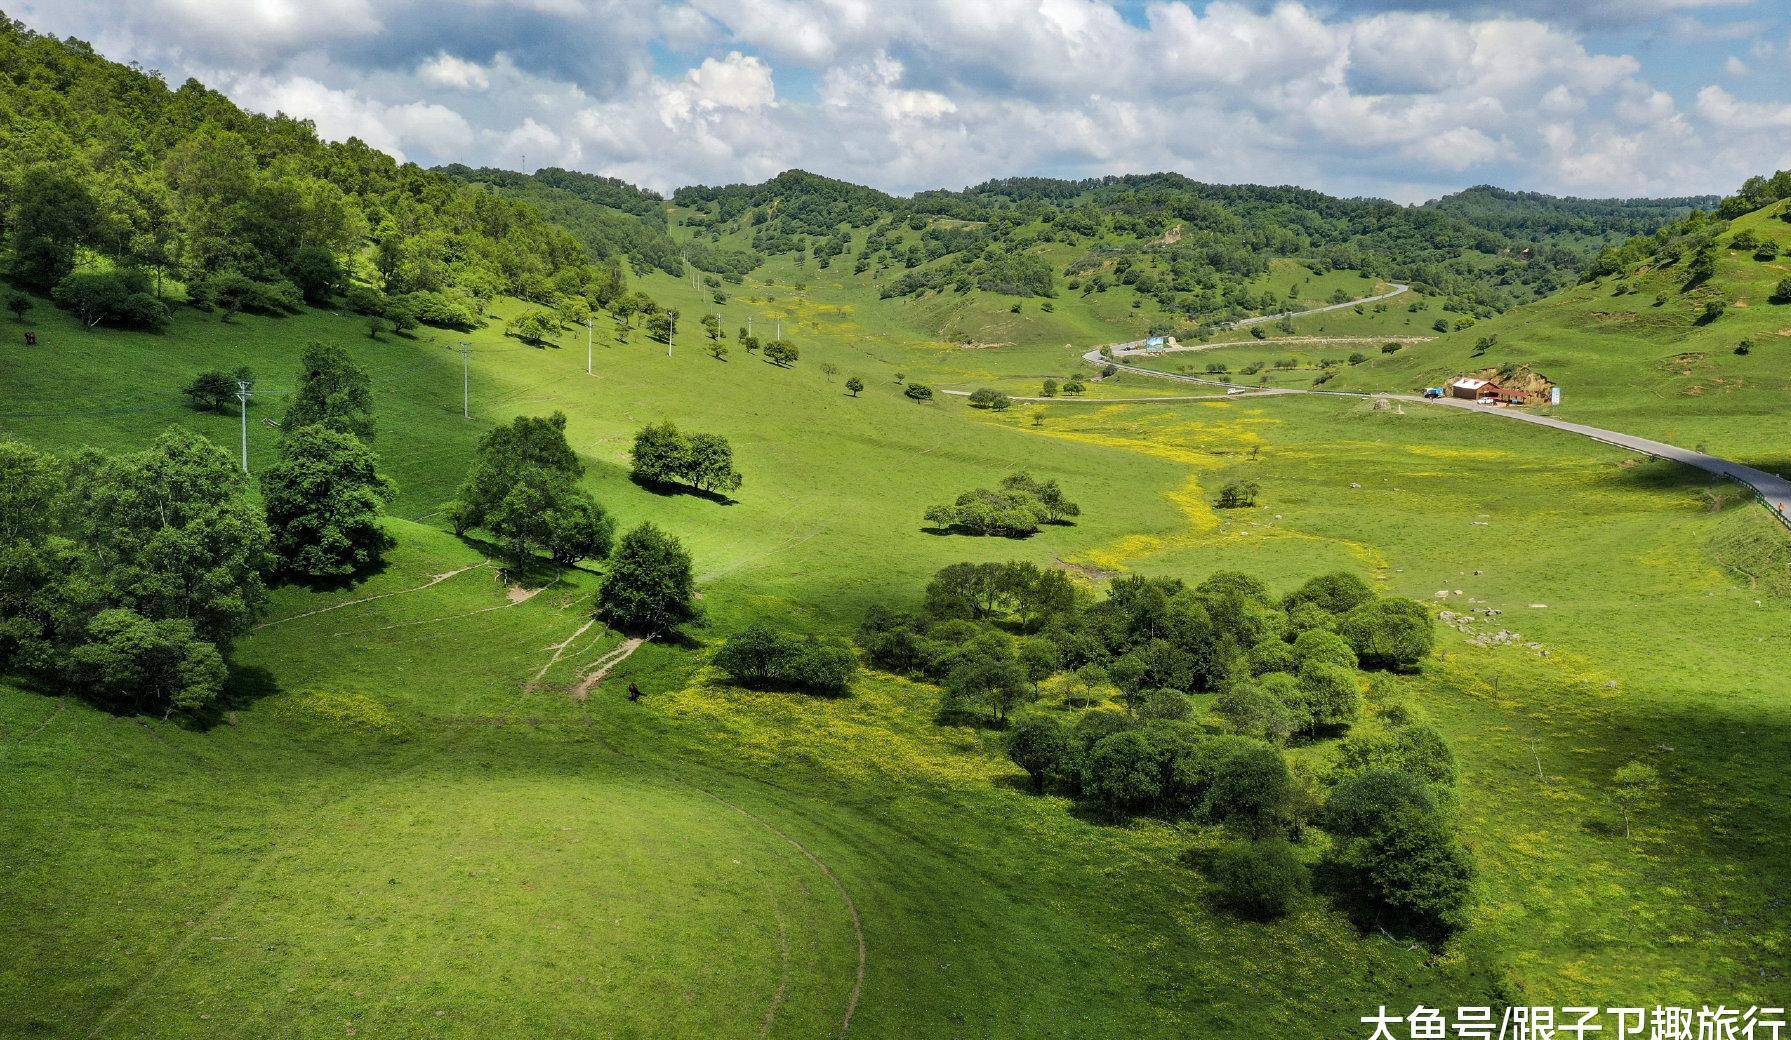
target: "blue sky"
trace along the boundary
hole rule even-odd
[[[194,75],[250,108],[311,118],[325,137],[354,136],[413,161],[588,169],[665,190],[682,184],[758,180],[795,166],[904,193],[1014,175],[1080,176],[1172,170],[1206,181],[1285,183],[1415,202],[1480,182],[1580,196],[1728,193],[1746,176],[1791,166],[1791,8],[1782,0],[1463,0],[1459,2],[1172,0],[376,0],[31,0],[14,14],[34,29],[88,39],[109,56],[159,69],[172,81]]]

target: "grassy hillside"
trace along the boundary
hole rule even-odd
[[[175,421],[234,445],[237,420],[184,411],[174,387],[201,365],[251,363],[268,395],[252,412],[252,465],[267,464],[279,391],[305,339],[337,339],[374,371],[382,458],[401,486],[390,566],[358,589],[278,589],[265,627],[242,642],[230,721],[209,731],[102,714],[50,691],[0,690],[1,770],[36,797],[7,818],[0,928],[32,967],[0,984],[0,1032],[33,1035],[549,1035],[572,1017],[602,1035],[811,1036],[835,1030],[852,1000],[861,927],[867,959],[852,1035],[1125,1036],[1348,1033],[1378,1003],[1765,1001],[1781,995],[1783,772],[1791,737],[1771,648],[1791,602],[1741,577],[1780,533],[1752,510],[1706,512],[1698,478],[1561,436],[1449,414],[1389,414],[1324,400],[1048,406],[986,417],[950,400],[915,405],[879,376],[859,400],[843,394],[843,374],[937,354],[1019,364],[1025,353],[936,347],[858,312],[824,313],[815,289],[739,306],[791,316],[805,354],[792,371],[739,352],[718,362],[681,335],[672,354],[600,324],[591,378],[575,332],[540,350],[486,329],[472,334],[472,422],[461,419],[453,334],[368,340],[361,322],[310,310],[291,320],[182,315],[167,336],[88,330],[46,308],[29,314],[41,347],[0,372],[0,433],[57,449],[135,446]],[[1463,764],[1459,819],[1484,875],[1474,922],[1442,958],[1351,927],[1318,899],[1278,926],[1239,922],[1211,908],[1205,880],[1181,856],[1211,836],[1158,823],[1109,827],[1026,792],[991,732],[935,725],[933,689],[874,673],[845,701],[737,690],[704,665],[715,640],[755,616],[843,632],[874,602],[912,603],[927,574],[952,560],[1010,559],[1190,578],[1237,566],[1282,587],[1336,566],[1458,610],[1498,608],[1519,642],[1481,647],[1453,627],[1421,677],[1378,680],[1372,703],[1409,699],[1445,731]],[[483,545],[447,536],[435,516],[482,430],[511,416],[562,408],[588,484],[625,525],[649,517],[678,532],[695,554],[709,619],[686,645],[649,645],[581,697],[581,679],[621,638],[587,622],[593,577],[574,570],[539,592],[499,586]],[[1079,523],[1015,543],[924,534],[920,507],[1020,466],[1060,479],[1084,507]],[[663,417],[730,435],[747,482],[732,505],[652,494],[626,480],[620,457],[634,428]],[[1635,756],[1660,762],[1671,790],[1629,842],[1610,832],[1609,773]],[[1238,474],[1265,485],[1260,509],[1221,513],[1209,505],[1215,486]],[[697,291],[667,276],[650,291],[697,313]],[[1680,639],[1663,647],[1657,626],[1670,613]],[[631,679],[649,692],[638,706],[617,693]]]
[[[1525,364],[1563,387],[1563,417],[1713,452],[1773,471],[1791,472],[1791,415],[1784,406],[1791,383],[1791,305],[1773,300],[1779,282],[1791,275],[1791,263],[1779,257],[1756,259],[1757,246],[1735,247],[1737,237],[1791,249],[1791,225],[1781,219],[1787,203],[1780,202],[1733,220],[1715,239],[1713,275],[1692,283],[1686,258],[1651,257],[1623,274],[1606,275],[1546,300],[1349,370],[1338,377],[1336,386],[1406,390],[1435,383],[1467,370]],[[1706,318],[1707,304],[1723,304],[1720,317]]]

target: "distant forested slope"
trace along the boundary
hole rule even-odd
[[[1191,323],[1214,322],[1279,306],[1248,283],[1281,257],[1412,284],[1463,312],[1486,315],[1545,295],[1576,281],[1599,248],[1679,219],[1714,199],[1578,200],[1480,188],[1414,208],[1376,199],[1338,198],[1304,188],[1205,184],[1177,174],[1114,176],[1073,181],[1034,177],[993,180],[962,191],[930,191],[907,199],[800,171],[790,171],[762,184],[680,188],[672,201],[696,211],[697,230],[715,239],[746,232],[755,249],[768,253],[800,252],[827,265],[850,253],[854,272],[889,271],[884,296],[914,296],[970,288],[1021,295],[1048,295],[1061,288],[1123,282]]]
[[[276,311],[331,297],[353,285],[381,296],[358,298],[369,309],[402,296],[404,314],[456,324],[476,319],[486,300],[503,293],[550,304],[570,295],[600,300],[619,291],[620,272],[572,231],[557,225],[534,206],[398,161],[358,140],[324,143],[309,121],[250,113],[194,80],[172,88],[154,73],[106,60],[85,43],[42,35],[0,15],[0,204],[9,271],[18,285],[54,294],[61,303],[116,323],[154,325],[165,319],[164,281],[174,280],[196,305]]]

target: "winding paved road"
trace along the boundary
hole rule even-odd
[[[1407,292],[1410,285],[1398,283],[1388,283],[1392,286],[1389,291],[1371,296],[1299,311],[1288,311],[1245,318],[1219,324],[1214,328],[1225,329],[1243,328],[1258,324],[1289,318],[1300,317],[1330,312],[1385,300]]]
[[[1118,369],[1149,377],[1219,387],[1253,397],[1299,394],[1364,399],[1382,397],[1403,402],[1440,406],[1521,421],[1569,432],[1647,455],[1679,462],[1735,481],[1751,489],[1775,517],[1791,528],[1791,479],[1715,456],[1644,438],[1505,407],[1492,407],[1457,399],[1427,399],[1416,395],[1365,393],[1279,387],[1259,387],[1154,370],[1110,360],[1102,354],[1102,348],[1095,348],[1082,355],[1084,361],[1097,366],[1112,365]],[[1292,314],[1296,317],[1377,301],[1406,291],[1407,287],[1399,284],[1392,292]],[[1117,358],[1140,352],[1144,341],[1134,341],[1105,347]],[[1239,325],[1279,319],[1285,315],[1272,315],[1242,320]],[[1118,403],[1123,399],[1107,399],[1109,403]]]

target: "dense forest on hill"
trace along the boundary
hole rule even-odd
[[[663,200],[655,194],[616,179],[548,167],[529,174],[492,168],[470,168],[459,163],[434,169],[466,184],[479,186],[504,197],[524,201],[576,237],[593,258],[633,259],[638,269],[657,269],[676,276],[683,274],[683,258],[679,245],[669,236]]]
[[[477,321],[486,301],[502,293],[550,304],[565,296],[612,298],[620,289],[620,270],[535,207],[396,160],[356,140],[324,142],[309,121],[248,113],[194,80],[172,88],[154,72],[107,61],[84,42],[46,37],[0,17],[0,133],[10,144],[0,155],[0,197],[14,280],[100,322],[154,327],[166,321],[167,275],[199,306],[277,312],[325,299],[359,280],[356,310],[403,312],[401,321],[463,326]]]
[[[1094,291],[1120,281],[1191,322],[1219,321],[1280,305],[1245,284],[1276,258],[1291,257],[1414,285],[1464,312],[1491,314],[1573,283],[1598,248],[1674,221],[1715,199],[1585,200],[1476,188],[1415,208],[1375,199],[1338,198],[1302,188],[1206,184],[1172,173],[1070,180],[1030,177],[994,180],[960,191],[925,191],[908,200],[796,170],[760,184],[680,188],[673,201],[698,211],[697,228],[715,239],[743,231],[760,252],[806,254],[827,265],[855,248],[854,273],[887,272],[886,297],[975,288],[1021,295],[1049,295],[1060,289]]]

